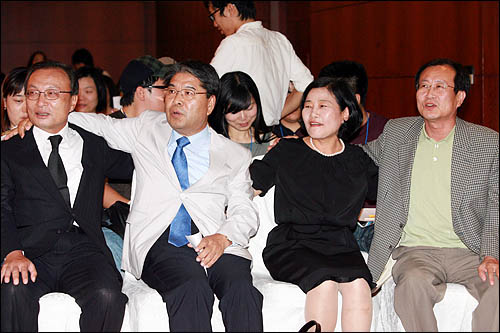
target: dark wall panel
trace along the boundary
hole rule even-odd
[[[414,83],[413,77],[420,66],[431,59],[439,57],[447,57],[467,65],[473,65],[475,70],[475,82],[461,112],[461,116],[469,121],[482,124],[498,130],[498,2],[458,2],[452,1],[430,2],[410,1],[368,2],[311,2],[310,8],[311,26],[311,69],[315,77],[323,66],[335,60],[349,59],[364,63],[369,76],[369,87],[367,107],[390,118],[417,114],[416,109]],[[491,97],[496,96],[492,106],[488,105],[486,91]]]
[[[155,12],[155,2],[127,1],[15,1],[10,2],[1,1],[1,34],[2,38],[1,57],[1,68],[4,73],[17,66],[25,66],[31,53],[38,49],[43,50],[49,58],[70,64],[72,53],[77,49],[83,47],[88,48],[93,55],[95,64],[109,72],[116,82],[122,70],[129,60],[144,54],[154,52],[156,40],[156,30],[149,27],[156,26],[156,15],[150,15]]]
[[[416,114],[413,77],[420,65],[434,57],[449,57],[467,65],[474,65],[475,81],[461,113],[464,118],[498,130],[499,110],[498,94],[499,90],[499,44],[498,1],[352,1],[256,1],[257,19],[262,20],[264,26],[284,33],[291,42],[298,55],[316,77],[323,66],[335,60],[352,59],[365,64],[369,77],[368,108],[381,113],[390,118]],[[140,55],[151,54],[156,57],[169,56],[177,60],[198,59],[209,62],[223,37],[208,19],[208,12],[200,1],[1,1],[1,70],[5,73],[16,66],[25,65],[30,54],[37,49],[43,49],[50,58],[69,63],[73,50],[86,46],[93,54],[97,65],[107,70],[116,81],[127,62]]]

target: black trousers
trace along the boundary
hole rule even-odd
[[[170,331],[192,331],[205,332],[212,331],[211,322],[214,299],[214,293],[220,301],[219,305],[226,331],[251,331],[255,332],[263,330],[262,309],[263,295],[252,285],[252,277],[250,273],[250,260],[235,255],[223,254],[212,267],[208,268],[206,274],[203,267],[195,260],[197,253],[186,245],[181,247],[176,247],[168,243],[169,228],[163,235],[158,239],[148,253],[145,262],[141,278],[152,288],[158,291],[166,304],[169,319]]]
[[[107,259],[98,247],[83,233],[77,228],[73,228],[71,232],[63,232],[52,250],[45,254],[32,260],[38,274],[34,283],[30,280],[26,285],[21,282],[17,285],[13,285],[12,280],[7,284],[3,283],[1,287],[1,331],[15,331],[34,332],[38,331],[39,297],[51,292],[61,292],[71,295],[82,309],[80,320],[80,330],[87,332],[108,331],[119,332],[123,321],[125,308],[128,298],[121,291],[122,283],[116,268]]]

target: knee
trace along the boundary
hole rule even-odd
[[[13,300],[20,298],[27,298],[29,297],[29,293],[28,286],[24,284],[21,281],[18,285],[14,285],[11,281],[10,283],[3,283],[1,286],[1,296],[2,302]]]
[[[95,302],[103,306],[108,307],[112,307],[123,306],[128,302],[128,297],[124,294],[118,289],[114,288],[107,288],[103,287],[95,290],[90,296]]]
[[[221,302],[225,304],[228,302],[232,304],[236,301],[237,303],[239,302],[246,303],[250,302],[258,307],[262,308],[263,299],[262,295],[258,289],[254,287],[251,281],[241,280],[233,280],[225,283],[225,287],[222,293],[217,293],[217,295],[221,300]]]
[[[213,292],[208,283],[206,277],[192,277],[194,278],[187,279],[178,289],[184,297],[189,296],[187,297],[194,298],[201,297],[208,300],[214,301],[214,297]]]
[[[399,274],[396,283],[396,287],[400,286],[409,285],[413,287],[421,285],[424,286],[432,283],[435,278],[433,274],[422,267],[414,267],[407,269],[403,272],[397,273]]]

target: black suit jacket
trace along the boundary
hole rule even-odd
[[[103,139],[72,124],[68,126],[78,132],[84,140],[82,158],[83,171],[73,208],[68,207],[58,189],[48,169],[44,163],[35,141],[32,130],[27,131],[24,140],[17,136],[1,143],[1,251],[2,259],[13,250],[23,250],[26,257],[32,259],[44,254],[52,248],[58,239],[57,229],[69,227],[72,220],[76,221],[81,228],[101,249],[114,266],[114,262],[111,253],[105,242],[101,227],[102,202],[105,177],[112,177],[124,179],[131,178],[133,169],[133,163],[130,155],[110,148]]]

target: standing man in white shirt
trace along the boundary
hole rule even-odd
[[[297,55],[288,39],[281,33],[264,28],[261,21],[255,21],[256,11],[253,1],[203,1],[209,12],[209,18],[225,38],[220,43],[211,62],[220,77],[228,72],[237,71],[242,71],[250,75],[257,85],[262,101],[263,112],[266,124],[270,126],[279,124],[280,119],[292,112],[299,106],[303,92],[309,83],[313,81],[313,76]],[[290,80],[294,85],[296,90],[287,97],[288,89]]]

